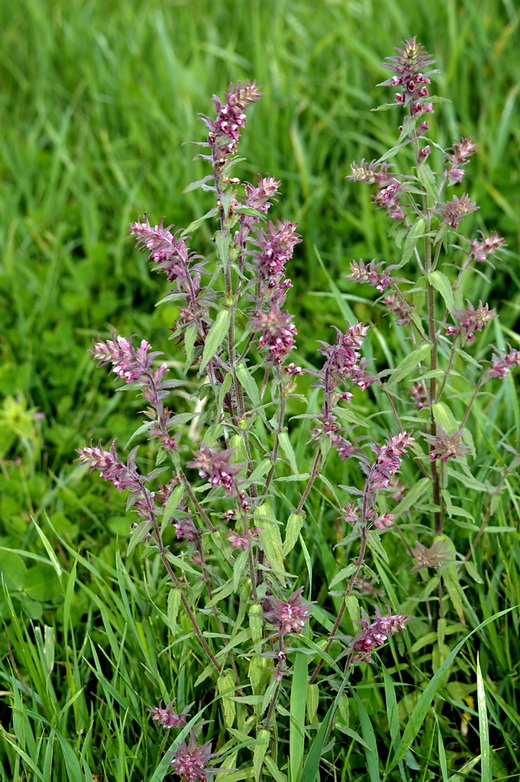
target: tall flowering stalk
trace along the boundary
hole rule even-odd
[[[230,86],[223,99],[213,97],[215,116],[202,116],[207,132],[202,157],[211,171],[188,189],[200,188],[214,200],[208,212],[184,231],[145,218],[132,223],[129,231],[158,273],[164,274],[170,287],[164,299],[177,307],[177,319],[171,329],[175,356],[185,356],[184,377],[172,377],[174,366],[144,339],[137,345],[121,334],[93,341],[92,357],[142,396],[146,420],[133,436],[147,435],[155,463],[143,472],[138,445],[123,459],[115,444],[80,448],[78,461],[128,495],[127,507],[136,513],[131,543],[159,556],[170,581],[167,616],[175,627],[180,606],[186,612],[194,639],[201,647],[205,666],[199,681],[212,680],[229,736],[226,751],[252,743],[255,776],[260,779],[275,720],[285,718],[293,664],[305,648],[313,654],[308,682],[312,686],[325,666],[344,663],[344,688],[354,666],[374,662],[376,650],[407,627],[410,616],[375,602],[382,596],[367,562],[371,549],[381,550],[381,535],[397,536],[411,558],[411,572],[451,567],[454,552],[440,539],[427,546],[401,529],[409,493],[430,484],[435,533],[440,537],[444,526],[447,483],[451,462],[464,462],[473,452],[466,425],[482,383],[504,376],[520,362],[520,351],[510,347],[489,357],[459,422],[445,401],[454,365],[497,315],[486,303],[461,299],[467,275],[476,265],[499,260],[504,244],[495,232],[472,240],[459,234],[460,223],[477,208],[466,193],[448,198],[446,190],[462,182],[465,168],[478,146],[464,138],[445,152],[439,173],[427,167],[432,145],[427,135],[436,98],[429,97],[432,57],[412,37],[383,65],[394,73],[385,84],[396,87],[395,104],[405,112],[397,146],[380,161],[353,163],[350,179],[375,187],[373,201],[392,220],[404,250],[393,262],[351,260],[349,284],[368,284],[379,296],[378,305],[405,334],[411,352],[395,368],[382,369],[363,356],[372,334],[368,324],[354,320],[336,327],[333,342],[319,341],[317,367],[309,370],[318,405],[293,419],[311,427],[304,464],[297,463],[286,418],[288,405],[302,400],[295,393],[303,369],[290,359],[296,346],[297,328],[290,307],[290,263],[302,239],[294,221],[266,217],[280,195],[281,182],[266,174],[256,184],[242,183],[236,173],[238,144],[250,110],[262,95],[254,81]],[[312,491],[324,473],[329,452],[346,464],[355,485],[337,487],[339,544],[356,547],[351,562],[328,582],[344,581],[334,618],[320,605],[319,622],[314,622],[312,592],[303,575],[295,573],[291,553],[305,529]],[[197,739],[206,723],[186,724],[193,703],[173,711],[174,693],[168,705],[148,709],[157,729],[191,731],[189,741],[178,739],[170,764],[174,773],[186,782],[204,781],[213,773],[211,743]],[[390,431],[368,430],[357,413],[357,402],[370,394],[384,401]],[[214,241],[205,256],[192,252],[189,235],[204,221],[215,221]],[[412,173],[398,174],[387,160],[402,150],[413,151]],[[447,249],[463,256],[454,282],[440,269]],[[425,310],[417,303],[416,290],[427,292]],[[315,586],[315,599],[325,591]],[[291,483],[296,492],[281,490]]]

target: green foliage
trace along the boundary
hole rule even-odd
[[[222,772],[216,782],[261,778],[292,782],[316,780],[507,779],[519,774],[518,756],[520,552],[517,487],[510,466],[520,423],[517,397],[511,377],[476,399],[469,433],[475,458],[471,470],[450,467],[446,506],[450,534],[438,542],[469,557],[444,567],[432,578],[410,572],[401,541],[390,535],[372,540],[370,566],[391,607],[413,616],[406,634],[381,651],[371,666],[362,662],[347,680],[317,630],[298,638],[288,655],[291,677],[284,678],[279,730],[262,727],[273,692],[273,661],[259,655],[240,657],[248,642],[262,644],[261,620],[244,585],[248,556],[229,557],[225,539],[204,550],[221,581],[213,596],[223,601],[223,632],[215,626],[208,601],[202,627],[210,643],[218,641],[224,674],[216,679],[181,605],[181,590],[168,587],[160,562],[128,542],[129,521],[119,494],[73,465],[74,449],[90,438],[127,442],[135,430],[131,415],[143,406],[130,394],[113,394],[85,351],[98,331],[140,334],[165,351],[178,306],[168,298],[152,313],[161,285],[125,240],[128,223],[144,211],[191,227],[195,250],[206,244],[212,230],[211,196],[198,189],[180,196],[188,181],[208,173],[181,143],[203,137],[195,114],[208,111],[208,96],[238,79],[256,78],[267,95],[252,111],[253,132],[244,135],[245,176],[253,182],[260,168],[283,180],[283,209],[274,215],[297,221],[305,242],[297,248],[292,307],[300,330],[297,361],[313,365],[317,337],[328,339],[325,327],[356,319],[373,321],[373,350],[378,369],[389,368],[387,400],[357,395],[345,415],[383,438],[392,424],[390,405],[395,384],[417,380],[422,347],[413,353],[373,302],[373,290],[344,282],[347,259],[362,257],[398,262],[385,218],[371,207],[368,191],[344,181],[350,159],[377,158],[395,142],[394,114],[368,112],[380,99],[372,85],[383,78],[378,64],[404,38],[414,34],[434,53],[441,69],[439,91],[453,99],[435,114],[439,145],[448,147],[461,130],[483,148],[468,170],[469,190],[482,209],[468,220],[476,228],[491,227],[507,238],[509,262],[455,295],[500,304],[501,325],[481,343],[477,357],[462,351],[447,388],[457,421],[468,403],[467,379],[490,344],[512,343],[520,304],[517,266],[520,154],[517,57],[518,11],[512,2],[343,3],[325,0],[322,11],[304,0],[235,0],[230,3],[111,2],[28,0],[15,4],[2,0],[0,7],[4,44],[0,180],[2,255],[0,278],[0,452],[1,704],[0,780],[164,779],[181,734],[158,729],[146,709],[174,698],[178,710],[195,701],[189,725],[206,720]],[[289,399],[290,429],[281,434],[275,505],[258,508],[263,546],[281,584],[303,573],[319,602],[312,619],[325,638],[332,629],[358,548],[337,528],[340,486],[360,486],[355,468],[332,457],[303,514],[294,513],[311,469],[307,449],[309,423],[295,416],[317,414],[319,401],[310,392],[308,406]],[[426,479],[419,479],[397,506],[405,536],[433,514]],[[236,379],[259,413],[252,430],[259,439],[273,411],[263,410],[255,380],[244,361],[236,367]],[[192,419],[190,377],[174,399],[196,440],[201,416]],[[225,338],[227,311],[222,310],[206,343],[201,363],[208,363]],[[452,310],[450,270],[430,272],[429,283]],[[338,633],[355,635],[360,603],[352,595]],[[410,257],[425,228],[418,222],[399,241],[403,258]],[[242,694],[236,692],[230,658],[234,654],[249,675]],[[330,668],[320,689],[306,678],[321,658]],[[450,408],[436,406],[435,419],[451,435]],[[170,561],[190,569],[171,534]],[[173,373],[184,379],[184,356],[171,350]],[[145,446],[141,453],[147,469],[154,469],[155,449]],[[259,463],[250,480],[268,477],[269,460]],[[438,594],[443,594],[440,621],[431,624]],[[426,307],[424,288],[414,291],[415,307]],[[405,425],[413,429],[425,423],[420,413]],[[195,605],[204,585],[191,585]]]

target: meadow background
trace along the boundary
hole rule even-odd
[[[369,110],[390,99],[389,89],[374,86],[388,77],[379,65],[403,39],[416,35],[438,62],[434,92],[452,100],[438,107],[432,121],[440,145],[469,135],[482,147],[467,169],[466,188],[481,209],[471,218],[475,230],[486,227],[505,237],[510,252],[488,280],[479,279],[471,296],[499,309],[489,342],[518,346],[520,198],[520,12],[514,0],[317,0],[231,0],[227,2],[0,0],[0,251],[0,570],[3,592],[0,596],[0,780],[162,780],[161,759],[170,743],[151,723],[146,710],[171,693],[191,701],[190,654],[173,662],[164,652],[167,640],[159,564],[125,556],[129,523],[120,494],[74,465],[75,449],[91,439],[125,441],[134,429],[127,394],[113,394],[111,382],[86,354],[92,337],[112,332],[145,336],[156,348],[170,351],[167,335],[176,311],[170,305],[153,309],[165,288],[127,238],[129,222],[144,214],[183,226],[211,208],[211,194],[181,191],[206,172],[185,142],[205,137],[198,113],[211,113],[210,95],[223,93],[230,81],[257,79],[265,96],[250,112],[240,149],[245,180],[267,172],[283,181],[283,197],[272,216],[297,222],[304,241],[296,249],[290,307],[300,331],[294,360],[305,366],[315,361],[317,335],[324,339],[330,323],[345,323],[331,279],[360,320],[372,320],[370,301],[343,277],[352,258],[392,260],[387,220],[372,208],[368,190],[345,180],[351,159],[375,159],[395,142],[397,114]],[[486,684],[495,779],[518,779],[518,617],[513,612],[501,626],[488,625],[479,656]],[[462,686],[444,689],[441,728],[432,715],[417,738],[421,763],[405,770],[406,779],[485,779],[474,759],[478,744],[476,692]],[[520,555],[517,500],[515,492],[498,512],[479,556],[480,575],[464,605],[468,627],[520,602]],[[517,443],[520,418],[516,393],[508,377],[489,414],[486,441],[490,454],[503,436]],[[371,780],[363,751],[347,736],[332,771],[322,770],[322,779]],[[377,694],[367,673],[365,702],[374,721],[381,758],[389,744]],[[387,320],[375,324],[375,350],[391,356],[394,339]],[[332,548],[323,541],[311,553],[318,571],[336,566]],[[417,649],[417,657],[446,658],[451,646],[443,640],[437,652]],[[473,671],[474,657],[468,650],[461,666]],[[402,779],[402,771],[389,769],[384,779]],[[400,702],[399,721],[406,723],[407,705]],[[210,235],[202,230],[196,240],[202,248]]]

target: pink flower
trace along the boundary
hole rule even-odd
[[[465,430],[460,430],[449,436],[442,427],[437,426],[437,436],[424,435],[430,444],[430,460],[433,461],[439,459],[443,462],[453,459],[464,457],[469,450],[467,446],[463,445],[461,441]]]
[[[481,300],[476,309],[468,299],[468,310],[459,310],[453,313],[453,317],[458,321],[458,327],[451,326],[447,328],[446,335],[461,334],[463,344],[467,341],[474,342],[474,331],[481,331],[488,321],[497,317],[497,313],[493,310],[490,310],[488,304],[483,305]]]
[[[471,250],[470,248],[469,258],[473,259],[477,262],[485,262],[489,263],[488,256],[497,257],[502,250],[505,244],[505,240],[498,236],[497,232],[492,232],[489,237],[484,237],[484,235],[481,231],[481,241],[475,240],[470,243]]]
[[[371,654],[374,649],[384,644],[385,641],[395,633],[404,629],[405,623],[411,618],[401,615],[394,615],[382,616],[378,608],[376,608],[376,617],[371,623],[368,619],[366,614],[358,623],[361,624],[363,629],[352,639],[351,644],[352,651],[356,653],[354,657],[354,661],[360,661],[371,662]]]
[[[426,86],[431,83],[428,76],[438,71],[429,71],[425,74],[421,72],[427,67],[435,62],[433,58],[426,51],[422,45],[417,43],[416,36],[403,42],[403,49],[396,49],[399,56],[387,57],[383,66],[396,74],[391,79],[384,81],[382,85],[398,86],[403,90],[395,94],[396,103],[408,105],[411,116],[417,116],[426,111],[433,112],[432,104],[423,102],[428,95],[428,90]]]
[[[402,462],[402,458],[407,448],[412,448],[415,441],[410,433],[403,432],[393,436],[383,446],[371,445],[377,456],[374,464],[369,473],[369,477],[367,483],[367,492],[373,492],[389,487],[390,477],[396,473],[400,467]]]
[[[476,203],[470,201],[468,194],[464,194],[459,198],[454,195],[451,201],[443,202],[439,204],[439,210],[443,218],[443,223],[447,223],[451,228],[456,229],[461,221],[466,215],[479,209]]]
[[[200,116],[209,129],[208,143],[212,150],[214,161],[222,165],[225,157],[236,152],[240,136],[240,131],[244,127],[246,120],[245,112],[248,105],[259,99],[262,95],[255,82],[246,81],[243,87],[238,81],[235,88],[234,84],[229,85],[228,91],[225,95],[225,103],[221,102],[215,94],[212,99],[217,113],[216,119],[213,120],[203,115]]]
[[[268,598],[272,609],[265,614],[265,618],[270,622],[278,627],[282,635],[301,632],[309,616],[310,603],[303,601],[301,597],[302,588],[300,588],[289,597],[286,601],[272,597]]]
[[[367,282],[373,287],[382,292],[390,285],[392,281],[389,275],[384,270],[384,262],[377,263],[373,259],[368,265],[361,259],[358,261],[353,261],[350,263],[351,273],[345,277],[351,281],[363,282]]]
[[[487,372],[488,375],[492,377],[504,378],[508,374],[510,370],[516,366],[520,366],[520,350],[512,349],[508,346],[510,348],[509,352],[501,355],[496,352],[493,357],[493,362]]]
[[[184,727],[186,724],[186,716],[188,715],[191,705],[187,707],[184,711],[179,714],[173,713],[173,701],[165,707],[159,706],[147,710],[152,714],[152,719],[157,721],[159,725],[167,729],[170,729],[176,727]]]
[[[174,769],[174,773],[182,777],[183,782],[206,782],[208,773],[216,773],[214,770],[208,769],[207,764],[212,755],[211,750],[211,744],[209,741],[198,747],[194,733],[192,731],[189,744],[188,746],[184,740],[174,753],[174,757],[170,764]]]
[[[397,294],[389,294],[383,299],[383,303],[387,306],[390,311],[397,315],[396,325],[412,324],[412,320],[410,314],[412,310],[405,300],[401,299]]]
[[[260,348],[266,348],[268,352],[267,358],[271,362],[278,365],[282,364],[284,358],[293,349],[294,343],[294,338],[297,333],[296,328],[292,322],[292,316],[288,312],[281,309],[277,304],[273,304],[267,312],[260,312],[253,319],[253,324],[256,330],[262,332],[259,341]]]
[[[219,451],[214,451],[208,447],[205,443],[202,443],[201,448],[194,452],[195,459],[188,463],[187,467],[198,468],[200,477],[207,477],[212,487],[223,485],[227,493],[231,494],[233,485],[235,480],[235,474],[240,471],[242,465],[231,464],[230,459],[236,448]]]

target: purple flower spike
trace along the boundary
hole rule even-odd
[[[230,459],[236,448],[225,450],[218,452],[211,449],[203,442],[199,451],[194,452],[195,459],[187,464],[187,467],[198,468],[200,477],[207,477],[212,487],[223,485],[227,493],[231,494],[235,478],[235,474],[240,471],[242,465],[234,464],[230,464]]]
[[[354,660],[358,662],[362,661],[367,662],[371,662],[371,654],[374,649],[384,644],[386,640],[396,632],[403,630],[406,622],[411,618],[401,615],[394,615],[382,616],[378,608],[376,608],[376,617],[371,623],[365,614],[359,622],[363,629],[352,639],[351,644],[352,651],[355,653]]]
[[[294,338],[298,332],[292,321],[293,316],[281,309],[278,305],[274,304],[268,312],[261,312],[253,318],[253,322],[255,329],[262,332],[259,341],[259,347],[267,349],[267,360],[274,364],[279,365],[283,362],[284,357],[290,353],[294,345]]]
[[[430,460],[433,461],[439,459],[443,462],[453,459],[464,457],[469,450],[467,446],[463,445],[461,441],[465,430],[460,430],[449,436],[442,427],[437,426],[437,436],[423,435],[433,447],[430,453]]]
[[[230,83],[229,90],[225,95],[225,103],[221,102],[217,95],[213,96],[213,101],[217,114],[215,121],[202,115],[202,118],[209,130],[208,143],[212,150],[215,161],[220,163],[222,158],[237,151],[241,128],[245,126],[246,118],[245,111],[248,105],[259,99],[262,95],[255,82],[246,81],[244,86],[237,82],[236,88]]]
[[[514,349],[510,349],[508,353],[501,355],[494,353],[493,362],[491,366],[488,370],[488,375],[492,377],[504,378],[508,374],[510,370],[516,366],[520,366],[520,350]]]

